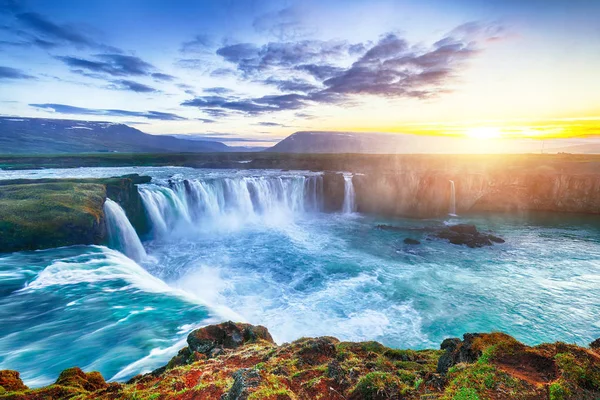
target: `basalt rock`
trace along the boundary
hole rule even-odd
[[[590,343],[589,347],[595,350],[596,350],[600,351],[600,338],[597,339]]]
[[[259,373],[253,369],[240,369],[233,374],[234,383],[228,393],[224,394],[221,398],[221,400],[247,400],[250,395],[260,384],[262,379]]]
[[[212,325],[193,331],[189,334],[187,340],[190,351],[197,352],[205,355],[209,357],[220,354],[225,349],[234,349],[248,343],[252,343],[261,340],[274,344],[273,338],[265,327],[252,325],[243,323],[236,323],[230,321],[216,325]]]
[[[441,374],[446,374],[451,367],[459,363],[473,363],[481,356],[482,350],[474,346],[474,343],[476,339],[482,336],[482,334],[476,333],[468,333],[463,336],[462,342],[459,338],[453,338],[445,339],[441,344],[440,349],[446,351],[439,359],[437,368],[437,372]]]
[[[435,237],[448,240],[451,243],[457,245],[465,245],[471,248],[476,248],[488,246],[492,246],[493,242],[498,243],[505,243],[503,239],[493,235],[480,232],[477,229],[474,225],[462,224],[451,226],[443,229],[434,234]]]
[[[403,242],[406,244],[411,245],[418,245],[422,243],[418,240],[411,238],[405,238]]]

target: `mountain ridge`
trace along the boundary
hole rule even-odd
[[[223,152],[230,151],[229,147],[222,143],[211,141],[192,141],[174,137],[148,134],[127,125],[119,123],[60,119],[8,117],[0,117],[0,154],[50,154],[73,153],[101,153],[112,152],[145,153],[196,152]]]

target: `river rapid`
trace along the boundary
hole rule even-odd
[[[428,220],[379,218],[357,214],[351,179],[346,179],[345,202],[339,213],[324,213],[321,174],[299,171],[199,170],[175,167],[137,167],[133,168],[89,168],[0,172],[0,179],[56,177],[105,177],[136,173],[154,177],[152,183],[138,186],[153,230],[139,239],[116,202],[104,204],[111,241],[108,246],[80,246],[0,255],[0,369],[18,369],[26,384],[34,387],[53,383],[61,370],[76,365],[86,370],[98,370],[108,379],[121,381],[165,364],[185,343],[186,334],[197,327],[230,319],[265,325],[279,344],[306,336],[328,335],[351,341],[374,340],[395,348],[437,348],[443,339],[469,332],[503,331],[528,344],[559,340],[583,345],[600,336],[600,218],[561,214],[494,214],[459,216]],[[429,240],[421,228],[469,222],[506,239],[507,243],[474,250],[439,240]],[[376,229],[377,224],[390,224],[407,230],[392,231]],[[421,241],[421,245],[407,245],[402,242],[407,236]]]

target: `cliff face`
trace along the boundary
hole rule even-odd
[[[5,181],[0,181],[0,252],[43,249],[80,244],[102,244],[106,242],[107,233],[103,206],[106,198],[111,198],[123,207],[135,228],[142,234],[148,231],[148,225],[141,200],[134,184],[148,182],[151,178],[134,175],[118,178],[96,179],[49,179],[29,180],[25,179]]]
[[[597,341],[585,348],[560,342],[529,347],[502,333],[484,333],[464,334],[463,339],[451,338],[443,341],[439,350],[401,350],[388,348],[376,342],[342,342],[332,337],[304,338],[277,347],[266,328],[247,324],[227,322],[190,332],[187,345],[165,366],[145,375],[138,375],[126,383],[106,382],[98,372],[84,372],[78,368],[71,368],[62,372],[53,386],[30,390],[23,384],[17,372],[8,370],[0,371],[0,399],[170,399],[245,400],[258,399],[281,400],[303,399],[356,400],[414,399],[521,399],[538,400],[597,399],[600,395],[600,352]]]
[[[451,180],[455,185],[456,212],[460,214],[475,211],[547,211],[585,213],[596,214],[600,213],[600,175],[563,173],[558,172],[516,171],[448,172],[418,170],[405,172],[361,175],[354,176],[353,181],[355,188],[358,211],[366,213],[374,213],[395,216],[404,216],[422,218],[448,214],[451,208]]]

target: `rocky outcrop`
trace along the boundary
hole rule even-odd
[[[451,209],[451,180],[455,186],[456,212],[460,214],[479,211],[510,212],[537,211],[566,212],[600,214],[600,174],[566,172],[541,170],[503,170],[490,169],[458,171],[437,171],[425,168],[401,171],[394,173],[372,173],[354,176],[353,181],[356,193],[357,208],[360,212],[420,218],[447,215]]]
[[[346,400],[425,399],[523,399],[538,400],[596,399],[600,397],[600,354],[589,349],[559,342],[530,347],[503,333],[477,333],[444,340],[440,350],[401,350],[388,348],[376,342],[341,342],[332,337],[304,338],[277,347],[264,327],[228,322],[194,331],[188,337],[199,357],[184,364],[166,366],[150,374],[141,375],[127,383],[106,383],[98,373],[85,373],[76,367],[64,371],[54,385],[38,389],[26,389],[15,371],[0,371],[0,399],[24,400],[43,399],[113,399],[132,398],[234,400],[266,399],[271,400],[312,399]],[[218,355],[211,351],[219,347]]]
[[[477,229],[474,225],[464,224],[457,224],[442,229],[434,234],[435,237],[448,240],[451,243],[457,245],[465,245],[471,248],[476,248],[488,246],[492,246],[495,243],[505,243],[505,240],[497,236],[480,232]]]
[[[96,179],[47,179],[29,180],[25,179],[0,181],[0,252],[43,249],[80,244],[103,244],[108,240],[103,207],[106,198],[111,198],[123,207],[135,228],[142,234],[148,231],[148,224],[141,200],[135,184],[149,182],[151,178],[130,175],[125,177]]]
[[[4,392],[9,392],[27,390],[28,388],[21,380],[19,372],[10,370],[2,370],[0,373],[0,395]]]

